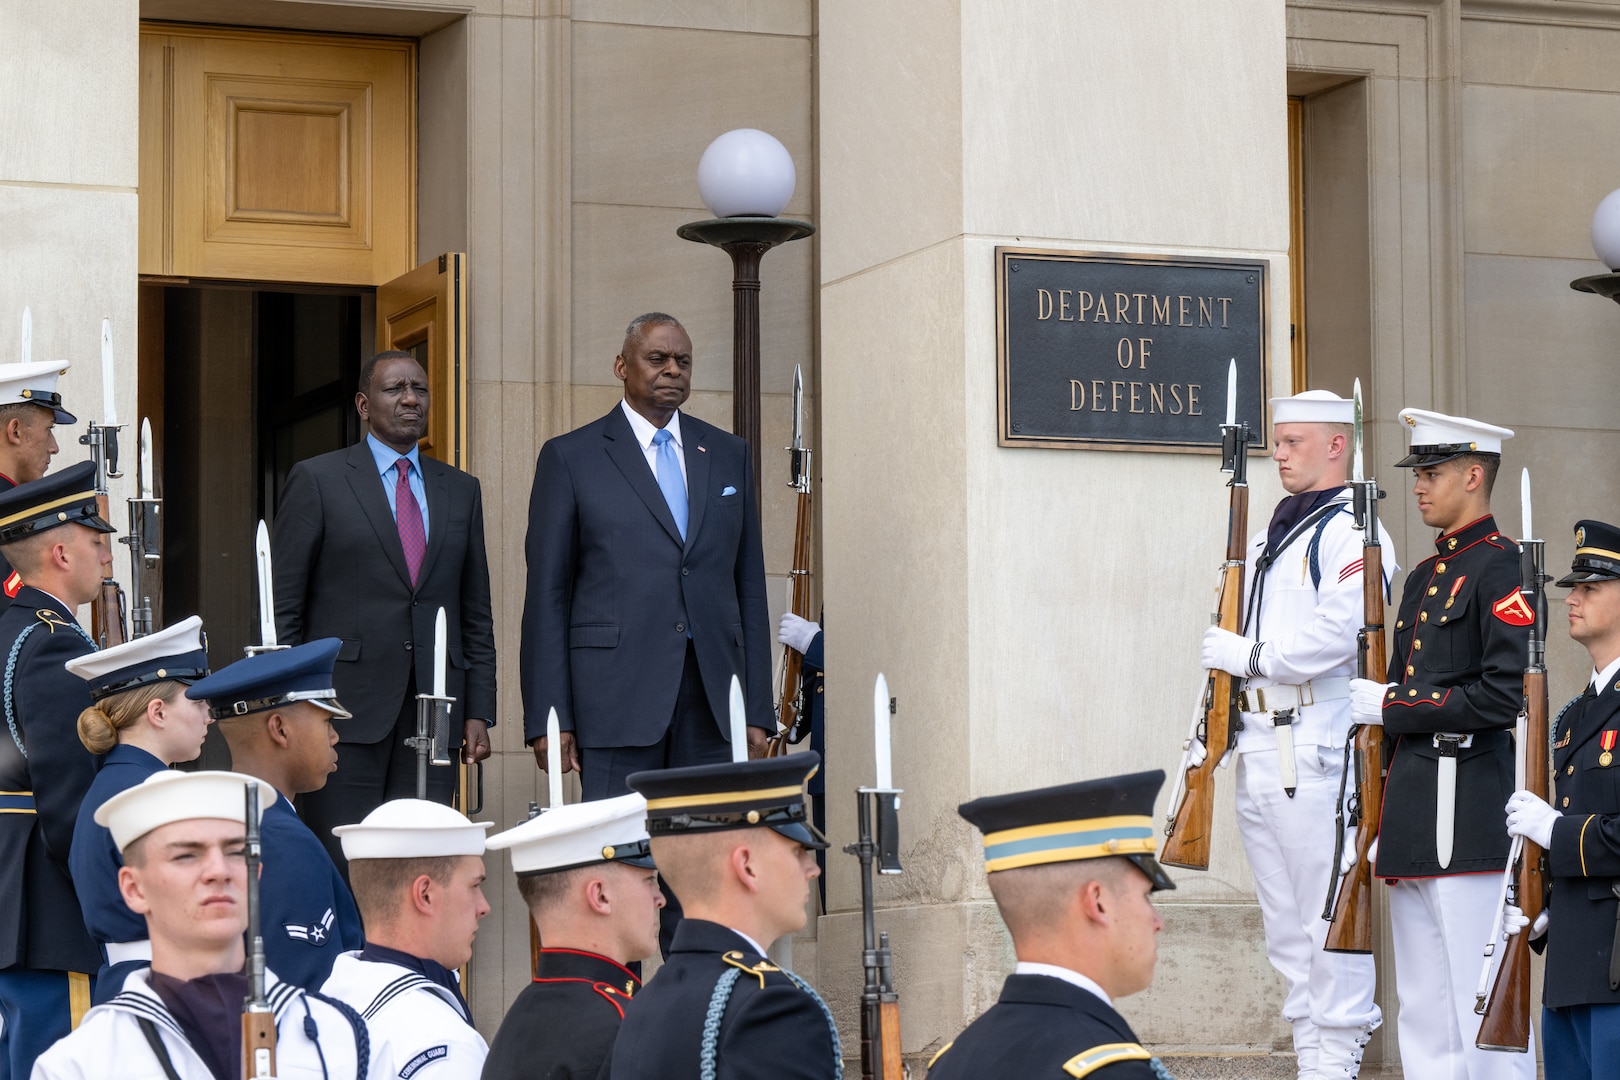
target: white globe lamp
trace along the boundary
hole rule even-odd
[[[767,132],[748,127],[725,132],[708,145],[698,164],[697,179],[701,200],[716,218],[753,217],[777,217],[791,200],[797,180],[792,157],[782,143]]]
[[[1602,262],[1613,271],[1620,270],[1620,189],[1616,189],[1603,198],[1595,209],[1591,224],[1591,239],[1594,251]]]

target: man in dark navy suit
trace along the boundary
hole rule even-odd
[[[1507,804],[1507,830],[1544,848],[1553,880],[1547,908],[1531,931],[1533,948],[1546,953],[1542,1024],[1545,1076],[1571,1080],[1614,1080],[1620,1076],[1620,963],[1616,947],[1620,885],[1620,712],[1620,528],[1585,519],[1575,529],[1576,553],[1570,573],[1556,583],[1572,590],[1566,599],[1570,636],[1586,648],[1593,664],[1585,691],[1562,710],[1552,730],[1553,801],[1551,805],[1526,790],[1516,791]],[[1509,908],[1509,932],[1521,932],[1528,920],[1515,908]]]
[[[332,827],[357,823],[384,801],[416,795],[416,753],[403,742],[416,733],[417,694],[432,691],[436,610],[443,606],[447,617],[447,694],[456,699],[450,746],[464,745],[468,763],[488,757],[496,703],[496,657],[480,483],[474,476],[420,453],[418,443],[427,431],[430,402],[427,374],[408,352],[377,353],[362,369],[355,406],[369,433],[356,445],[300,462],[290,472],[273,524],[276,621],[281,643],[295,644],[329,636],[343,640],[333,677],[336,690],[354,715],[339,720],[339,768],[323,789],[301,796],[298,810],[341,870],[347,866]],[[455,780],[454,766],[429,767],[428,798],[449,804]]]
[[[94,598],[111,555],[107,534],[116,531],[98,515],[92,463],[84,462],[0,494],[0,548],[22,579],[11,606],[0,618],[0,715],[0,896],[0,1080],[27,1078],[35,1058],[68,1030],[89,1003],[89,976],[100,968],[100,950],[86,929],[69,871],[69,854],[78,808],[95,775],[96,760],[79,741],[76,723],[80,712],[92,703],[87,683],[66,669],[65,662],[95,651],[94,643],[74,619],[76,609]]]
[[[613,372],[624,384],[624,399],[603,418],[545,443],[539,457],[531,499],[526,552],[528,572],[520,661],[526,737],[543,769],[547,711],[557,710],[564,771],[580,769],[585,800],[623,795],[627,776],[634,771],[730,761],[727,717],[728,682],[737,675],[746,698],[750,755],[760,754],[772,725],[770,638],[759,519],[749,447],[744,440],[678,411],[690,393],[692,344],[683,327],[670,315],[649,313],[631,322]]]
[[[1101,1080],[1146,1080],[1169,1077],[1162,1064],[1145,1049],[1114,1006],[1114,999],[1146,989],[1152,980],[1161,919],[1151,900],[1151,892],[1175,887],[1156,860],[1153,804],[1165,774],[1156,770],[974,800],[959,807],[959,813],[982,832],[990,889],[1013,940],[1017,963],[997,1003],[938,1053],[928,1067],[930,1080],[989,1077],[1097,1077]]]

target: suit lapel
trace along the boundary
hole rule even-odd
[[[686,466],[689,512],[688,526],[685,548],[690,551],[699,532],[707,502],[710,468],[710,454],[705,446],[707,427],[689,417],[683,416],[683,450]]]
[[[615,405],[602,432],[607,442],[607,453],[633,490],[676,543],[681,543],[680,533],[662,493],[621,407]]]
[[[419,456],[424,475],[424,486],[428,504],[428,542],[425,552],[423,566],[423,580],[425,580],[427,569],[435,565],[438,553],[443,544],[449,516],[449,479],[445,469],[449,467],[425,456]]]
[[[395,520],[389,508],[375,461],[368,444],[363,440],[350,449],[347,460],[350,470],[348,481],[359,505],[374,529],[384,552],[404,583],[410,587],[410,577]]]

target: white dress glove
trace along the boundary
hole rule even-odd
[[[1550,846],[1555,823],[1562,815],[1545,801],[1526,790],[1520,790],[1513,793],[1506,805],[1507,821],[1507,830],[1510,836],[1520,836],[1544,849]]]
[[[1390,688],[1395,684],[1355,678],[1349,682],[1351,702],[1352,723],[1358,725],[1371,725],[1382,726],[1382,709]]]
[[[1202,665],[1205,669],[1223,671],[1238,677],[1249,677],[1261,675],[1257,667],[1259,645],[1255,641],[1212,625],[1206,630],[1202,643]]]
[[[1513,936],[1521,932],[1531,922],[1519,907],[1507,904],[1504,909],[1503,929],[1506,936]],[[1531,928],[1530,939],[1534,940],[1545,934],[1549,918],[1549,912],[1544,908]]]
[[[1339,872],[1341,876],[1350,874],[1356,867],[1356,853],[1354,843],[1356,829],[1347,827],[1345,834],[1344,849],[1340,864]],[[1376,865],[1376,858],[1378,850],[1378,837],[1374,837],[1373,842],[1369,845],[1367,862],[1370,867]]]
[[[822,630],[818,623],[804,619],[789,611],[783,615],[779,625],[778,641],[802,654],[807,651],[817,634]]]

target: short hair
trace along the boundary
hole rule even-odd
[[[358,393],[369,395],[371,383],[376,369],[379,365],[387,361],[403,359],[416,363],[420,366],[420,362],[414,354],[403,350],[394,349],[378,352],[364,362],[360,371],[358,382]]]
[[[38,573],[47,552],[61,537],[53,535],[53,529],[31,533],[0,546],[0,552],[24,580]]]
[[[1482,468],[1483,493],[1487,499],[1491,496],[1502,459],[1499,454],[1465,453],[1453,459],[1459,469],[1465,471],[1473,465],[1478,465]]]
[[[7,403],[0,406],[0,429],[13,419],[20,419],[26,422],[43,419],[48,423],[54,424],[55,420],[54,409],[38,402],[27,401]]]
[[[151,833],[147,833],[127,843],[119,854],[123,865],[139,869],[145,866],[146,860],[146,842]]]
[[[517,878],[518,892],[531,913],[537,913],[559,903],[575,890],[582,879],[596,867],[589,866],[538,874],[525,874]]]
[[[1116,889],[1128,863],[1122,856],[1043,864],[995,872],[988,875],[989,887],[1003,919],[1014,938],[1054,927],[1068,911],[1075,891],[1092,881],[1098,881],[1111,891]]]
[[[671,325],[682,328],[681,322],[673,316],[666,313],[653,311],[639,315],[628,324],[625,333],[626,342],[640,339],[646,328],[658,325]]]
[[[461,856],[432,857],[388,859],[358,859],[349,861],[349,873],[351,888],[364,922],[369,925],[387,925],[397,917],[402,905],[404,889],[424,874],[437,884],[446,886],[453,878],[456,866]]]
[[[651,842],[654,860],[661,878],[684,904],[707,901],[716,897],[724,874],[724,865],[736,847],[750,842],[747,832],[766,831],[762,830],[719,830],[704,832],[690,832],[654,837]]]

